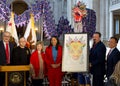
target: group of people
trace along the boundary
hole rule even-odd
[[[6,31],[6,32],[3,33],[3,38],[0,42],[0,66],[4,66],[8,65],[6,66],[13,65],[29,65],[30,61],[30,58],[31,54],[29,48],[26,47],[26,41],[24,37],[21,37],[19,40],[19,46],[16,46],[16,44],[11,42],[10,43],[11,35],[10,33]],[[0,86],[4,86],[5,82],[5,73],[1,72],[0,73]],[[29,72],[27,72],[26,75],[27,79],[29,76]]]
[[[11,36],[9,32],[4,32],[3,35],[3,40],[0,41],[0,66],[7,65],[30,65],[30,71],[31,72],[27,73],[27,78],[28,78],[30,74],[30,78],[31,76],[33,86],[42,86],[43,81],[44,77],[48,76],[49,84],[51,86],[61,86],[61,85],[63,74],[61,70],[62,58],[62,46],[60,45],[59,40],[56,36],[52,36],[50,40],[50,43],[46,48],[44,52],[44,44],[42,41],[38,41],[36,44],[36,48],[32,54],[30,50],[27,46],[26,48],[26,39],[23,37],[22,36],[19,40],[19,46],[15,46],[14,44],[10,42],[10,36]],[[90,50],[89,58],[90,68],[90,72],[93,76],[93,86],[104,86],[103,80],[104,80],[105,73],[109,81],[111,78],[112,80],[114,79],[115,83],[118,84],[120,84],[120,75],[119,71],[120,67],[120,53],[118,49],[116,48],[118,41],[115,37],[111,37],[109,41],[110,52],[109,52],[107,56],[107,60],[105,60],[106,54],[106,48],[102,41],[101,40],[101,33],[97,32],[96,31],[93,35],[93,42],[94,40],[93,46]],[[3,86],[4,84],[4,80],[5,74],[0,72],[0,86]],[[118,86],[120,85],[116,85]],[[106,65],[108,66],[105,66]]]
[[[93,43],[94,41],[92,48],[90,50],[89,60],[90,64],[90,71],[93,76],[93,86],[104,86],[104,75],[106,74],[108,80],[109,82],[112,77],[116,77],[117,78],[117,82],[115,79],[117,85],[114,86],[118,86],[120,85],[120,75],[119,77],[120,73],[117,71],[120,70],[120,60],[119,62],[120,58],[120,53],[118,49],[116,48],[118,41],[118,39],[114,37],[112,37],[109,39],[109,43],[108,43],[110,50],[108,53],[107,57],[106,54],[106,47],[103,43],[100,38],[101,38],[101,33],[97,32],[96,31],[93,35]],[[112,86],[107,84],[106,84],[108,86]],[[117,75],[119,76],[116,76]],[[119,85],[118,84],[119,82]]]
[[[36,45],[36,49],[32,54],[30,58],[31,72],[32,82],[34,86],[42,86],[43,80],[44,77],[47,76],[49,81],[49,85],[52,86],[61,86],[62,78],[61,64],[62,62],[62,46],[60,46],[58,38],[55,36],[54,36],[50,39],[50,43],[48,47],[46,49],[44,54],[43,50],[44,48],[43,44],[44,46],[43,42],[39,41],[38,41]]]
[[[62,46],[59,45],[59,41],[57,37],[55,36],[53,36],[50,40],[50,44],[46,49],[44,53],[44,45],[42,41],[38,41],[36,44],[36,48],[32,54],[30,50],[27,46],[26,48],[26,42],[27,42],[25,38],[23,37],[22,36],[19,40],[19,45],[17,46],[15,46],[15,44],[10,42],[11,33],[7,32],[7,31],[3,33],[3,38],[0,42],[0,66],[9,65],[30,65],[30,72],[26,72],[26,78],[31,77],[33,86],[42,86],[43,80],[44,77],[47,76],[49,81],[50,86],[61,86],[62,76],[63,75],[61,70],[62,54]],[[0,86],[4,86],[5,82],[5,73],[1,72],[0,73]]]

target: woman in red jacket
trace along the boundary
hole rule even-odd
[[[48,81],[49,79],[50,86],[61,86],[62,78],[61,64],[62,60],[62,46],[59,45],[59,41],[57,37],[55,36],[53,36],[50,40],[50,45],[46,48],[45,52],[46,56],[46,60],[45,60],[47,65],[48,77]]]
[[[43,43],[40,41],[38,41],[36,45],[36,49],[32,54],[30,58],[30,64],[31,70],[31,74],[33,86],[44,86],[42,85],[45,72],[45,65],[44,61],[45,55],[43,52]]]

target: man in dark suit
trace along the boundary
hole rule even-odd
[[[109,45],[110,51],[108,52],[107,59],[107,71],[106,75],[108,79],[109,79],[109,78],[113,72],[116,64],[120,59],[120,53],[118,49],[116,48],[118,41],[118,39],[114,37],[111,37],[109,41]]]
[[[105,62],[106,48],[104,44],[102,43],[100,37],[101,39],[101,33],[97,32],[96,31],[93,35],[93,43],[94,41],[93,46],[90,50],[89,60],[90,64],[90,71],[92,75],[93,73],[93,86],[104,86],[103,82],[104,78],[105,70]]]
[[[0,41],[0,66],[5,65],[9,65],[10,63],[10,61],[12,57],[12,51],[14,46],[10,41],[9,43],[11,34],[10,33],[6,31],[6,32],[3,33],[3,40]],[[0,73],[0,86],[3,86],[4,82],[4,73]]]

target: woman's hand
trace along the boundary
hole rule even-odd
[[[52,68],[58,68],[60,66],[60,62],[59,64],[51,64]]]
[[[33,74],[31,75],[33,79],[35,78],[35,74]]]

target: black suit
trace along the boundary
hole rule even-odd
[[[108,78],[110,77],[114,70],[114,68],[117,63],[120,59],[120,53],[118,49],[116,48],[115,47],[107,58],[107,73],[106,74]]]
[[[96,44],[92,49],[91,47],[89,58],[89,60],[92,66],[91,65],[90,71],[93,75],[93,86],[103,86],[103,82],[105,71],[105,62],[106,48],[104,44],[100,41],[100,42]]]
[[[4,45],[3,41],[0,41],[0,65],[6,65],[6,54]],[[10,55],[10,60],[12,57],[12,51],[14,47],[14,46],[10,41],[9,43]]]
[[[7,65],[6,62],[6,54],[5,50],[4,43],[3,41],[0,41],[0,66],[3,65]],[[0,73],[0,86],[2,86],[4,83],[4,77],[5,77],[4,73]],[[10,60],[12,57],[12,52],[14,45],[10,42],[9,42],[10,56]]]

